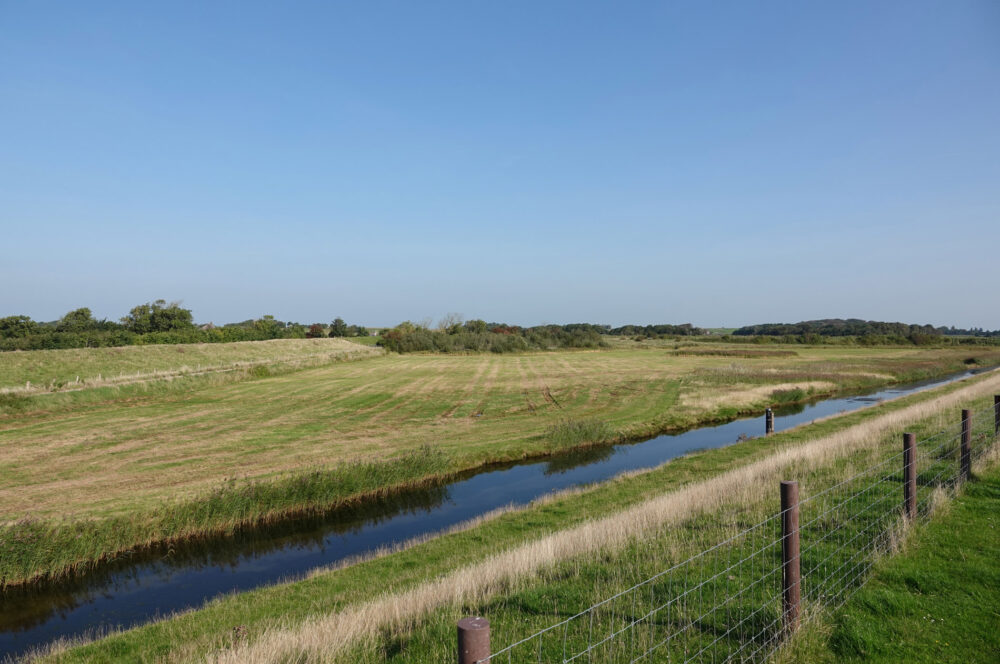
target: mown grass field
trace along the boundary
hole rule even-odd
[[[160,381],[157,388],[108,387],[32,396],[23,411],[0,414],[0,522],[7,533],[28,532],[35,546],[3,549],[0,576],[9,583],[79,565],[124,548],[208,531],[225,532],[241,523],[304,507],[326,506],[361,495],[496,461],[521,458],[592,440],[562,440],[552,432],[564,422],[597,422],[614,437],[642,436],[757,410],[793,395],[805,396],[948,373],[966,367],[970,352],[963,349],[872,349],[798,346],[747,356],[747,349],[710,344],[701,355],[691,346],[676,350],[654,346],[599,351],[545,352],[517,355],[432,355],[378,356],[356,362],[336,362],[283,374],[236,381]],[[15,355],[19,379],[39,375],[23,368],[30,353],[0,354],[0,368]],[[173,347],[144,347],[161,367],[168,367]],[[74,356],[37,359],[40,373],[59,363],[72,369]],[[286,357],[286,342],[263,342],[274,357]],[[1000,361],[1000,351],[975,350],[981,363]],[[243,491],[249,480],[271,482],[267,491]],[[45,411],[46,401],[67,398],[60,410]],[[84,352],[78,365],[97,366]],[[287,481],[308,473],[309,482]]]
[[[989,375],[806,426],[765,439],[759,438],[725,448],[694,453],[652,470],[552,498],[394,553],[294,582],[218,599],[202,609],[63,652],[44,661],[77,662],[177,662],[214,660],[232,662],[326,661],[341,662],[439,662],[453,658],[454,621],[466,614],[486,614],[494,623],[495,644],[512,642],[610,594],[684,556],[731,534],[740,524],[751,523],[776,508],[778,480],[793,475],[812,493],[898,450],[900,432],[907,429],[923,436],[955,423],[958,407],[988,408],[1000,384],[1000,376]],[[242,625],[245,636],[234,637],[233,627]]]

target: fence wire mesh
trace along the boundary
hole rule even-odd
[[[497,651],[476,664],[568,663],[609,664],[644,662],[762,662],[777,650],[785,633],[783,606],[782,512],[778,512],[644,580]],[[814,605],[837,608],[863,584],[875,560],[893,549],[905,526],[903,503],[904,453],[900,450],[842,481],[799,499],[801,594],[800,611]],[[927,519],[939,499],[953,491],[963,480],[961,469],[962,430],[958,425],[916,441],[916,519]],[[988,451],[999,435],[997,405],[973,414],[968,423],[972,463]]]

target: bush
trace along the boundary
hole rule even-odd
[[[17,315],[0,318],[0,339],[7,338],[21,338],[32,335],[38,331],[39,325],[28,316]]]

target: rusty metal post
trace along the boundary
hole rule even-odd
[[[791,632],[798,628],[801,591],[798,486],[797,481],[782,481],[781,486],[783,585],[783,622],[786,632]]]
[[[961,477],[962,481],[970,479],[971,475],[971,411],[963,408],[962,413],[961,444]]]
[[[767,408],[765,412],[765,434],[769,435],[774,433],[774,416],[773,412],[771,408]]]
[[[994,396],[994,403],[995,425],[995,434],[1000,437],[1000,394]]]
[[[488,619],[476,617],[468,617],[459,621],[457,625],[458,664],[474,664],[488,661],[491,655],[490,638],[490,625]]]
[[[915,435],[911,433],[903,433],[903,445],[904,453],[903,457],[904,495],[904,513],[907,518],[911,520],[915,519],[917,515],[916,502],[916,458]]]

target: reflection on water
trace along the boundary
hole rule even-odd
[[[554,491],[608,479],[626,471],[652,467],[694,450],[721,447],[764,432],[763,416],[657,437],[636,443],[596,447],[544,459],[493,466],[455,477],[446,483],[403,491],[317,515],[244,530],[232,537],[202,539],[167,549],[157,549],[117,560],[70,580],[7,592],[0,599],[0,656],[20,653],[54,639],[139,624],[173,612],[197,606],[224,593],[242,591],[303,575],[310,570],[443,530],[506,505],[522,505]],[[964,375],[922,382],[864,394],[775,408],[775,431],[959,379]]]
[[[231,536],[194,539],[175,546],[160,546],[135,554],[125,554],[86,573],[32,586],[7,589],[0,596],[0,632],[23,632],[44,624],[57,615],[65,617],[73,610],[156,582],[169,583],[179,571],[209,573],[213,570],[234,570],[282,550],[322,550],[330,538],[356,535],[366,528],[377,526],[400,515],[413,516],[430,512],[448,498],[448,488],[441,484],[408,489],[335,509],[324,513],[283,520],[266,526],[244,529]]]
[[[548,475],[564,473],[575,468],[603,461],[615,454],[615,447],[610,445],[602,445],[589,447],[548,458],[544,474]]]

